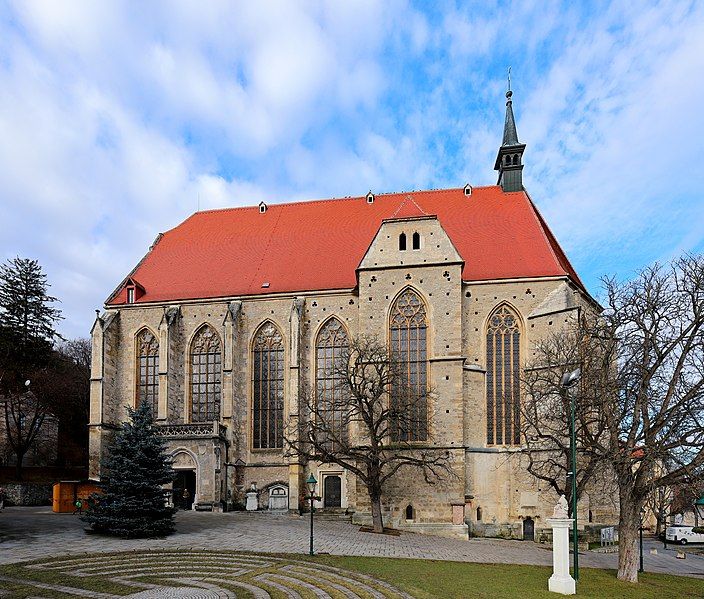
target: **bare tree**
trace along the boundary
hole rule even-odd
[[[431,393],[425,389],[425,380],[421,383],[405,370],[399,362],[377,338],[363,337],[352,341],[334,362],[326,375],[326,387],[305,395],[306,418],[290,422],[287,428],[287,452],[305,461],[312,460],[337,464],[351,472],[365,485],[370,499],[374,531],[383,532],[381,503],[385,486],[392,477],[405,468],[421,473],[428,484],[433,484],[446,476],[454,476],[448,451],[430,449],[431,413]]]
[[[584,315],[573,320],[566,328],[537,342],[533,350],[533,358],[524,372],[525,398],[521,405],[521,427],[524,440],[522,452],[527,457],[527,469],[535,477],[548,483],[558,495],[565,495],[572,510],[574,504],[572,500],[570,423],[571,401],[575,403],[575,429],[577,466],[576,473],[576,494],[579,501],[589,484],[597,474],[605,474],[603,444],[607,426],[603,411],[598,409],[599,395],[608,381],[603,378],[604,373],[609,373],[609,364],[603,362],[604,358],[599,352],[592,352]],[[567,391],[561,387],[562,375],[578,367],[582,368],[583,374],[579,384]]]
[[[581,321],[579,335],[572,337],[574,356],[580,359],[590,400],[581,410],[593,410],[599,415],[596,421],[604,424],[604,432],[592,437],[593,445],[583,436],[583,451],[593,452],[596,458],[603,457],[615,473],[619,499],[619,560],[618,579],[637,583],[638,561],[638,533],[643,509],[649,496],[661,488],[676,487],[688,480],[700,478],[704,467],[704,256],[684,256],[667,267],[656,265],[643,270],[630,282],[619,283],[613,279],[605,279],[605,308],[600,317]],[[553,395],[560,392],[553,379]],[[556,366],[551,361],[544,366]]]
[[[87,427],[89,412],[90,345],[87,339],[76,339],[61,345],[50,353],[43,365],[25,369],[24,373],[31,384],[20,391],[8,390],[0,397],[4,418],[5,435],[9,449],[16,455],[15,476],[21,481],[24,461],[30,451],[40,454],[56,455],[60,462],[68,454],[80,455],[80,461],[84,462],[87,449]],[[58,447],[54,437],[49,448],[40,447],[48,440],[41,429],[49,423],[58,423]]]
[[[605,348],[615,357],[615,374],[618,392],[615,396],[606,395],[602,404],[609,426],[609,460],[617,474],[620,506],[619,580],[637,581],[638,559],[637,543],[641,509],[646,499],[655,489],[679,485],[700,473],[704,465],[704,256],[684,256],[667,267],[657,265],[644,270],[632,281],[621,285],[610,279],[605,281],[607,303],[601,324]]]
[[[655,535],[659,536],[667,524],[667,518],[672,515],[672,505],[675,495],[674,488],[667,486],[664,486],[653,489],[646,499],[646,508],[654,515],[656,522]]]
[[[694,504],[699,498],[704,497],[704,475],[701,475],[697,478],[692,478],[672,489],[672,500],[669,509],[669,515],[674,516],[674,515],[683,514],[694,509]],[[702,524],[699,520],[698,515],[696,510],[694,510],[695,522],[698,526]]]
[[[7,443],[16,457],[15,474],[17,480],[22,480],[22,473],[24,458],[36,441],[48,412],[46,406],[36,398],[33,392],[28,389],[23,392],[6,394],[2,399],[4,406],[4,417]]]

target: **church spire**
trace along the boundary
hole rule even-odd
[[[498,181],[504,192],[523,191],[522,178],[523,163],[522,156],[526,145],[519,143],[512,106],[512,95],[509,68],[506,110],[502,144],[499,149],[495,165],[495,170],[499,171]]]

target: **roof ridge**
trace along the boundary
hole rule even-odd
[[[301,200],[283,202],[279,203],[268,203],[264,200],[262,200],[268,208],[281,207],[302,204],[316,204],[320,203],[362,200],[366,198],[366,194],[361,196],[350,196]],[[462,191],[463,187],[448,187],[435,189],[403,191],[398,191],[374,193],[375,198],[390,196],[396,196],[418,194],[429,194],[441,192],[458,191]],[[191,214],[189,218],[198,214],[241,210],[258,209],[260,205],[235,206],[225,207],[200,210]],[[482,186],[473,186],[473,190],[486,189],[498,187],[498,185],[486,185]]]

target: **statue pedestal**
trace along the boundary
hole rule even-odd
[[[258,502],[257,498],[258,492],[256,491],[250,491],[246,493],[246,511],[256,511],[258,508]]]
[[[567,595],[574,595],[576,592],[575,581],[571,576],[569,572],[569,533],[574,519],[566,518],[550,518],[546,521],[551,525],[553,534],[553,573],[548,582],[548,587],[549,591]]]

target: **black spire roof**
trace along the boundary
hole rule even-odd
[[[510,78],[509,80],[509,88],[506,94],[507,101],[502,144],[498,151],[494,169],[499,171],[498,182],[505,192],[523,191],[522,178],[523,163],[522,158],[526,144],[519,143],[512,105],[512,97],[513,93],[510,88]]]
[[[503,146],[512,145],[516,145],[519,143],[516,129],[515,120],[512,107],[512,96],[513,92],[509,89],[506,93],[507,102],[506,103],[506,111],[503,135]]]

